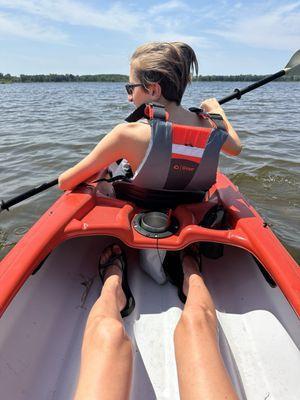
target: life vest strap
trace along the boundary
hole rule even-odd
[[[147,104],[143,104],[140,106],[129,115],[125,120],[127,122],[136,122],[141,119],[144,118],[149,119],[147,120],[158,119],[163,121],[167,121],[169,118],[169,114],[165,111],[165,107],[162,105],[158,103],[151,103]]]
[[[205,191],[193,192],[173,190],[155,189],[149,189],[140,187],[128,182],[120,180],[112,184],[117,198],[132,202],[141,207],[151,209],[156,209],[157,210],[175,208],[181,204],[189,204],[202,202],[206,193]]]
[[[203,109],[195,107],[191,107],[190,109],[189,107],[189,111],[194,112],[200,117],[209,119],[212,123],[211,125],[219,129],[226,130],[224,131],[228,132],[228,128],[222,116],[222,115],[215,113],[207,113],[203,111]]]
[[[129,181],[129,177],[128,177],[125,175],[119,175],[109,178],[101,178],[94,181],[91,183],[95,183],[104,182],[111,183],[117,181]]]
[[[127,122],[136,122],[143,118],[149,119],[147,120],[158,119],[164,121],[168,121],[169,115],[165,110],[164,106],[158,103],[150,103],[148,104],[143,104],[133,111],[125,120]],[[227,125],[220,114],[212,113],[206,113],[200,108],[195,107],[191,107],[188,111],[194,112],[201,118],[208,119],[212,127],[228,131]]]
[[[125,120],[125,121],[130,123],[132,122],[136,122],[141,119],[145,117],[144,113],[146,106],[146,104],[142,104],[142,105],[135,109]]]
[[[164,121],[164,122],[168,120],[169,119],[169,115],[166,111],[164,106],[160,104],[156,103],[151,103],[146,105],[145,110],[144,112],[146,117],[147,117],[151,120],[154,119],[158,119]]]

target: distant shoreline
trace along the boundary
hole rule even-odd
[[[22,74],[19,76],[14,76],[7,74],[0,73],[0,84],[13,83],[34,83],[57,82],[128,82],[129,78],[127,75],[117,74],[108,74],[86,75],[60,74],[52,74],[44,75],[46,74],[28,75]],[[266,77],[268,75],[259,75],[242,74],[238,75],[210,75],[194,77],[193,82],[202,81],[227,81],[227,82],[231,81],[238,82],[236,81],[254,82]],[[277,79],[277,81],[300,82],[300,76],[287,76]]]

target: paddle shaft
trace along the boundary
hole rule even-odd
[[[248,86],[243,89],[235,89],[233,93],[219,100],[219,104],[223,104],[232,100],[236,98],[240,99],[242,95],[251,91],[272,81],[284,75],[285,75],[286,71],[282,70],[278,72],[254,83]]]
[[[23,193],[11,199],[6,202],[2,201],[1,204],[1,211],[5,209],[8,210],[12,206],[23,201],[24,200],[33,196],[39,193],[48,189],[49,188],[58,184],[58,179],[55,179],[55,180],[45,183],[42,184]]]

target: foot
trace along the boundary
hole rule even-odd
[[[120,311],[123,310],[126,305],[127,300],[122,287],[122,269],[121,260],[115,259],[112,264],[106,267],[103,273],[103,286],[106,281],[117,285],[117,297],[118,307]],[[108,261],[111,258],[122,253],[121,249],[118,245],[114,245],[106,248],[103,252],[100,257],[100,269],[101,265],[105,265]]]
[[[201,274],[199,270],[199,259],[197,259],[197,256],[198,250],[196,245],[192,244],[193,245],[189,246],[189,251],[183,250],[182,261],[182,267],[184,276],[183,285],[183,292],[185,296],[187,296],[189,287],[189,282],[192,275],[196,275],[201,277]],[[201,263],[201,258],[200,261]]]

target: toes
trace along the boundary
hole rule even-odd
[[[113,246],[113,252],[116,254],[121,254],[122,251],[121,250],[120,246],[116,244]]]
[[[110,257],[110,253],[111,253],[110,249],[105,249],[102,253],[100,257],[101,261],[101,264],[105,264],[109,258]]]
[[[122,251],[119,245],[115,244],[112,249],[113,250],[113,254],[118,255],[122,253]],[[117,259],[113,262],[118,265],[116,266],[120,268],[121,266],[121,261],[118,259]]]
[[[100,257],[100,264],[105,264],[111,256],[111,249],[110,247],[105,249],[104,249]]]
[[[115,245],[107,247],[107,248],[103,250],[102,254],[100,256],[100,264],[105,264],[113,255],[114,254],[121,254],[122,252],[122,251],[119,245],[115,244]]]
[[[196,272],[197,271],[198,273],[198,263],[194,256],[190,255],[191,254],[186,254],[182,260],[183,270],[184,273]]]

